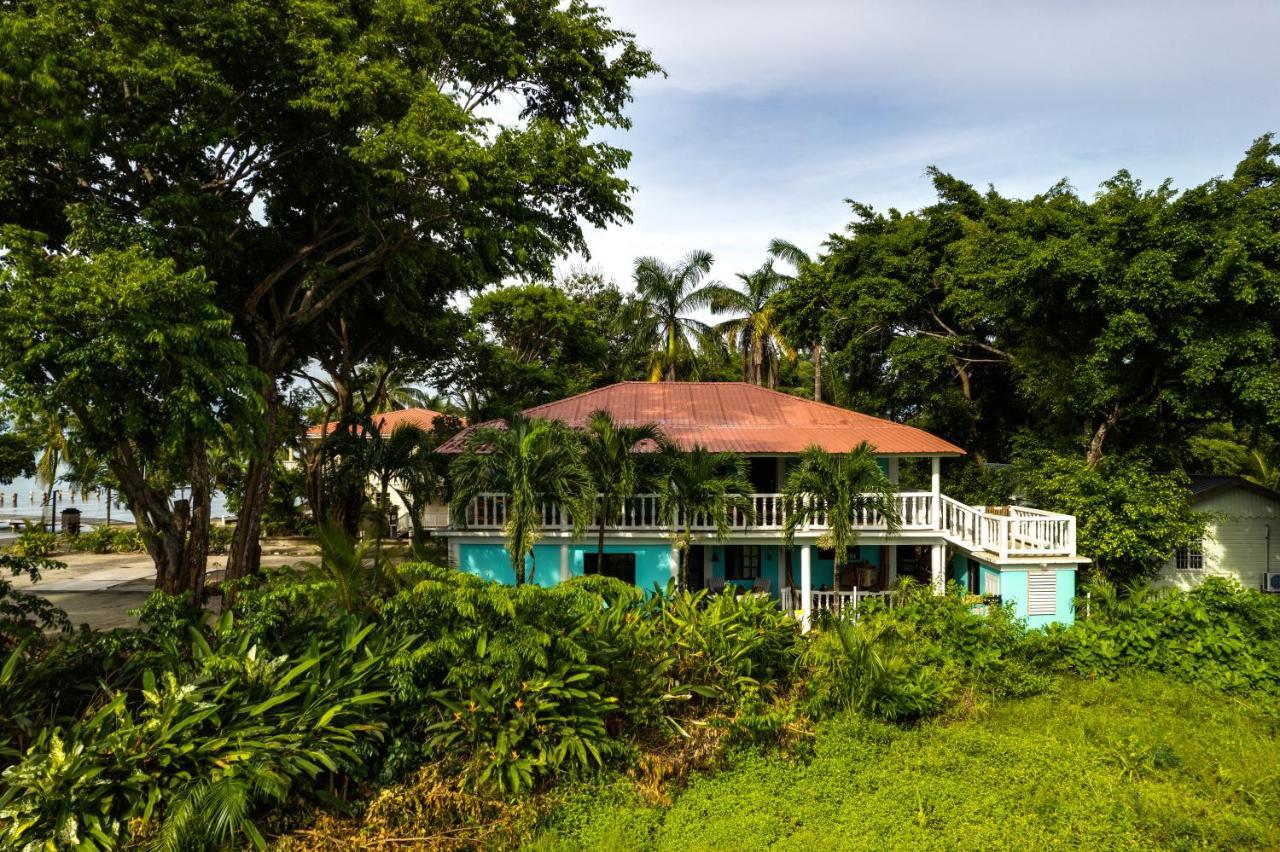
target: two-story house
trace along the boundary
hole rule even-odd
[[[621,424],[656,423],[676,445],[739,453],[746,458],[753,491],[754,518],[738,518],[727,540],[717,540],[708,527],[690,549],[690,586],[717,589],[729,584],[778,596],[784,608],[799,612],[807,624],[814,609],[837,607],[892,588],[900,576],[909,575],[940,590],[951,580],[973,593],[1002,596],[1032,625],[1072,621],[1076,568],[1087,561],[1076,554],[1074,517],[1031,508],[968,506],[941,492],[941,462],[964,455],[963,449],[920,429],[744,383],[624,382],[526,410],[527,417],[559,420],[580,429],[592,412],[603,409]],[[812,444],[834,453],[848,452],[864,440],[873,446],[891,482],[897,483],[904,460],[923,460],[929,471],[928,488],[896,493],[900,528],[890,531],[882,518],[869,513],[857,526],[857,541],[839,575],[840,594],[835,593],[835,554],[818,546],[825,529],[819,522],[800,527],[789,550],[782,544],[787,507],[782,494],[788,467]],[[546,507],[541,541],[535,547],[533,582],[548,586],[587,573],[609,573],[648,589],[675,578],[679,563],[670,528],[659,515],[657,495],[639,495],[627,505],[621,523],[607,525],[604,565],[597,564],[595,533],[575,541],[555,506]],[[505,495],[478,496],[461,518],[455,518],[439,533],[448,536],[450,559],[459,569],[502,582],[514,581],[504,544]],[[467,436],[465,431],[440,447],[442,453],[461,453]]]

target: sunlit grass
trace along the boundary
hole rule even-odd
[[[1280,848],[1280,717],[1275,706],[1205,692],[1155,676],[1130,676],[1114,682],[1087,682],[1065,677],[1049,695],[997,704],[974,718],[907,729],[846,718],[820,726],[807,759],[746,755],[724,772],[694,781],[667,809],[640,803],[625,781],[575,791],[555,813],[549,829],[532,844],[539,849],[817,849]]]

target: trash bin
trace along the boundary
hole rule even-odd
[[[80,510],[75,508],[68,508],[61,511],[61,525],[62,531],[69,535],[79,535],[81,514]]]

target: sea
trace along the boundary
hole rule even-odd
[[[20,478],[6,484],[0,484],[0,539],[16,536],[24,521],[38,521],[43,517],[48,520],[48,509],[42,505],[46,494],[44,486],[30,478]],[[105,523],[108,515],[106,490],[83,492],[60,482],[55,488],[57,513],[59,517],[64,509],[74,508],[81,512],[81,527],[86,530]],[[133,523],[134,518],[118,492],[112,491],[109,516],[112,525]],[[225,495],[216,491],[211,498],[211,515],[214,519],[232,514],[227,507]],[[180,491],[175,497],[187,497],[186,491]]]

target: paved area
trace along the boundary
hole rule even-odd
[[[86,624],[95,629],[136,626],[136,620],[127,612],[139,606],[154,589],[155,577],[154,565],[146,554],[107,554],[67,553],[51,557],[66,564],[67,568],[46,572],[38,583],[32,583],[26,576],[11,578],[16,589],[39,595],[65,610],[75,625]],[[290,547],[272,548],[264,546],[263,565],[274,566],[291,564],[308,557],[308,548]],[[214,558],[209,561],[209,572],[224,570],[226,559]]]

